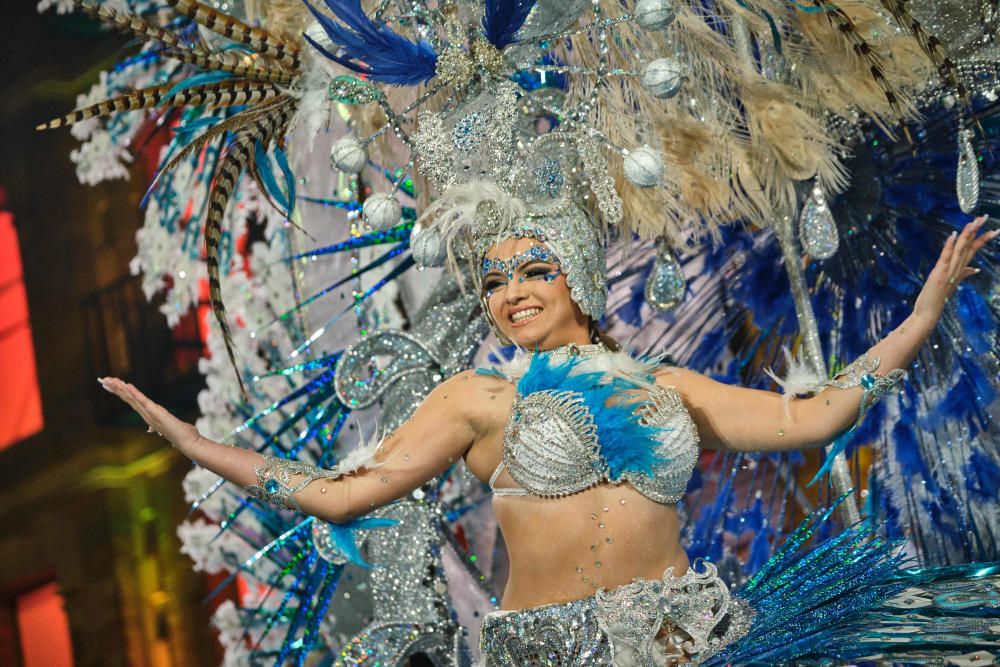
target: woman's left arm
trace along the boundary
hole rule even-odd
[[[675,388],[681,396],[698,428],[701,444],[705,448],[750,451],[776,451],[826,446],[858,420],[861,402],[870,400],[861,384],[842,389],[829,386],[809,398],[793,399],[786,405],[785,398],[774,392],[737,387],[720,383],[692,371],[670,368],[658,375],[658,383]],[[940,319],[946,301],[955,291],[962,280],[979,271],[967,266],[979,249],[1000,233],[996,230],[976,236],[986,219],[984,215],[966,225],[961,233],[950,236],[917,299],[912,314],[899,326],[869,350],[867,355],[880,361],[876,374],[884,377],[895,369],[904,369],[910,365]]]

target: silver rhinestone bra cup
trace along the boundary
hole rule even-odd
[[[489,481],[496,496],[527,495],[558,497],[576,493],[602,482],[610,482],[608,463],[602,457],[593,417],[577,392],[559,391],[540,391],[516,398],[512,407],[512,414],[505,427],[502,459]],[[653,476],[630,471],[611,483],[627,482],[650,499],[663,504],[677,503],[684,494],[698,456],[698,436],[696,427],[677,393],[671,389],[655,385],[650,391],[645,405],[638,410],[636,419],[657,429],[657,453],[662,462],[653,467]],[[576,357],[587,358],[609,353],[603,345],[566,346],[545,352],[557,363]],[[496,487],[495,482],[505,467],[519,488]]]

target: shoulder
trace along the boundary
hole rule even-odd
[[[725,386],[705,375],[689,369],[670,365],[662,365],[655,370],[653,374],[657,385],[666,388],[675,390],[687,403],[697,403],[705,396]]]
[[[469,369],[457,373],[441,383],[434,391],[447,391],[454,392],[459,395],[468,395],[482,392],[493,393],[511,384],[495,372],[482,369]]]

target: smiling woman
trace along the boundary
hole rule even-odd
[[[499,335],[524,349],[548,349],[564,345],[592,343],[590,319],[571,298],[566,275],[562,272],[559,258],[544,244],[530,237],[505,240],[490,247],[482,264],[482,291],[489,319]]]
[[[485,616],[480,641],[485,666],[728,663],[732,664],[859,658],[878,650],[900,658],[899,628],[963,627],[968,640],[953,632],[946,650],[966,650],[980,642],[1000,642],[996,628],[957,617],[948,605],[923,610],[920,618],[900,615],[897,598],[905,589],[907,600],[938,599],[944,591],[962,590],[983,613],[995,605],[998,564],[986,564],[969,569],[899,569],[899,557],[865,525],[851,527],[802,558],[792,556],[825,516],[811,517],[743,589],[731,591],[712,563],[691,564],[680,543],[678,506],[701,448],[767,451],[820,447],[859,422],[869,407],[897,384],[937,323],[947,299],[972,271],[967,264],[996,233],[979,234],[983,217],[949,239],[906,321],[836,377],[786,405],[781,395],[720,384],[694,372],[612,350],[593,339],[593,323],[604,311],[607,283],[591,269],[604,264],[597,226],[572,202],[556,212],[523,213],[489,229],[474,249],[487,313],[498,335],[517,344],[515,359],[498,367],[460,373],[439,385],[395,432],[327,469],[231,447],[208,440],[125,383],[110,378],[102,381],[188,457],[244,488],[253,497],[335,523],[347,522],[410,493],[463,457],[470,471],[494,490],[493,507],[510,556],[510,572],[500,609]]]

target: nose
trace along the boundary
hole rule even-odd
[[[512,280],[510,280],[504,291],[505,293],[505,299],[508,304],[514,304],[527,297],[524,283],[520,281],[518,277],[515,276]]]

